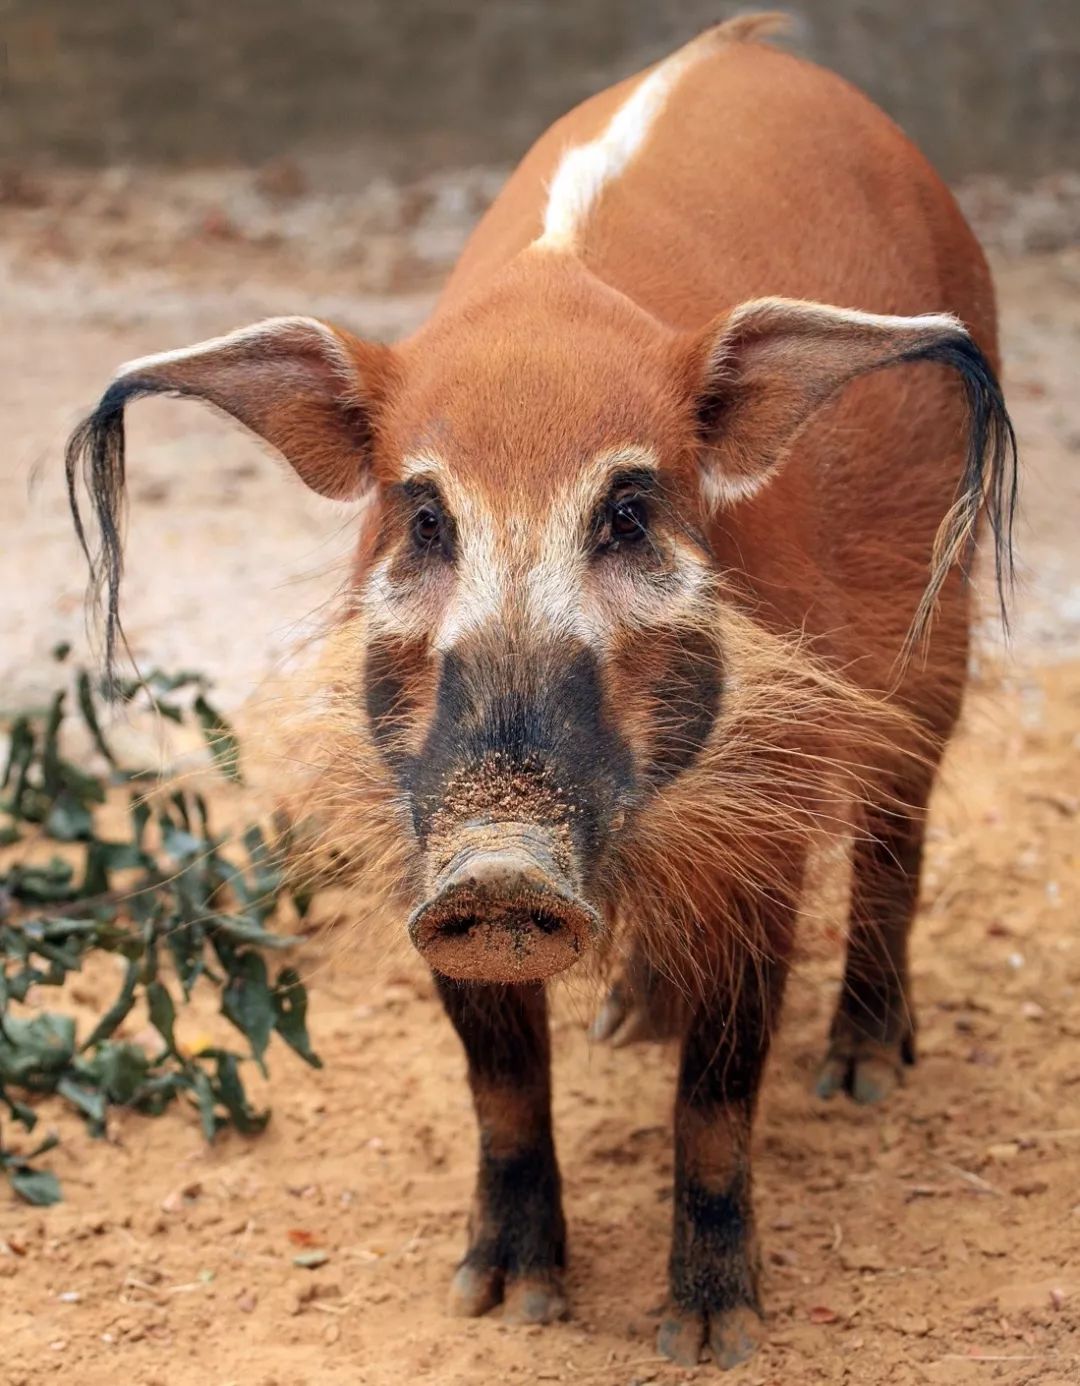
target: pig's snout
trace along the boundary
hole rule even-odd
[[[471,981],[518,982],[543,979],[570,967],[585,951],[600,927],[597,913],[578,896],[556,863],[545,833],[534,830],[523,832],[515,826],[502,833],[496,828],[486,828],[483,843],[469,843],[458,849],[437,880],[431,897],[415,911],[408,924],[413,943],[433,968],[448,976]]]

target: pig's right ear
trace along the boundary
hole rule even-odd
[[[370,480],[374,412],[395,371],[391,348],[366,343],[315,318],[282,316],[188,348],[138,359],[123,366],[95,409],[69,439],[66,456],[67,483],[75,528],[89,561],[95,592],[106,592],[106,659],[111,668],[119,626],[117,608],[122,561],[120,538],[124,477],[124,408],[131,400],[155,393],[203,400],[235,418],[282,455],[307,485],[321,495],[344,501],[362,494]],[[91,553],[79,504],[80,478],[90,500],[99,533],[99,553]]]
[[[108,430],[122,430],[123,407],[131,400],[148,394],[166,394],[203,400],[237,419],[281,454],[310,488],[334,500],[356,497],[366,486],[371,438],[371,409],[383,386],[392,355],[389,348],[368,344],[315,318],[301,317],[273,318],[190,347],[133,360],[123,366],[86,424],[86,445],[103,440]]]

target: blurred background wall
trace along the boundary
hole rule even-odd
[[[456,166],[512,162],[551,119],[587,94],[649,62],[723,15],[747,8],[710,0],[0,0],[6,55],[0,140],[0,160],[87,164],[257,164],[286,153],[313,162],[325,178],[352,187],[381,174],[396,179]],[[1080,165],[1080,0],[797,0],[784,7],[798,19],[794,45],[855,80],[901,123],[949,178],[991,172],[1022,179]]]

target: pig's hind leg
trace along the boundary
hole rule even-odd
[[[934,778],[931,770],[898,788],[891,802],[871,806],[854,845],[852,883],[846,965],[839,1004],[832,1023],[826,1057],[817,1080],[817,1092],[826,1099],[842,1089],[860,1103],[876,1103],[888,1096],[900,1081],[904,1067],[915,1062],[915,1021],[910,998],[908,940],[917,904],[926,822],[926,805]]]
[[[609,988],[590,1029],[592,1040],[610,1042],[614,1048],[637,1042],[663,1041],[681,1035],[687,1015],[686,988],[666,972],[651,958],[643,940],[639,937],[632,942],[629,954],[620,972]]]
[[[479,1130],[479,1166],[475,1195],[469,1218],[467,1250],[451,1284],[450,1312],[466,1316],[481,1315],[502,1301],[505,1320],[526,1323],[548,1322],[566,1315],[562,1276],[565,1260],[565,1229],[551,1120],[550,1049],[544,986],[459,983],[434,975],[443,1004],[466,1050],[469,1078]]]

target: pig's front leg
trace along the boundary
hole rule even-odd
[[[468,1230],[468,1248],[450,1287],[450,1311],[455,1314],[475,1317],[504,1302],[504,1320],[527,1323],[549,1322],[566,1314],[561,1275],[565,1262],[565,1229],[551,1122],[550,1053],[545,992],[541,984],[515,986],[453,982],[436,974],[435,979],[444,1005],[464,1045],[479,1131],[479,1170]]]
[[[682,1047],[675,1113],[674,1225],[669,1271],[670,1299],[658,1336],[658,1350],[681,1365],[696,1365],[706,1341],[718,1366],[729,1369],[750,1357],[760,1339],[759,1260],[752,1203],[750,1145],[752,1121],[772,1028],[778,1013],[786,972],[790,919],[784,919],[767,957],[746,953],[719,972],[712,994],[701,998],[689,1020]]]

